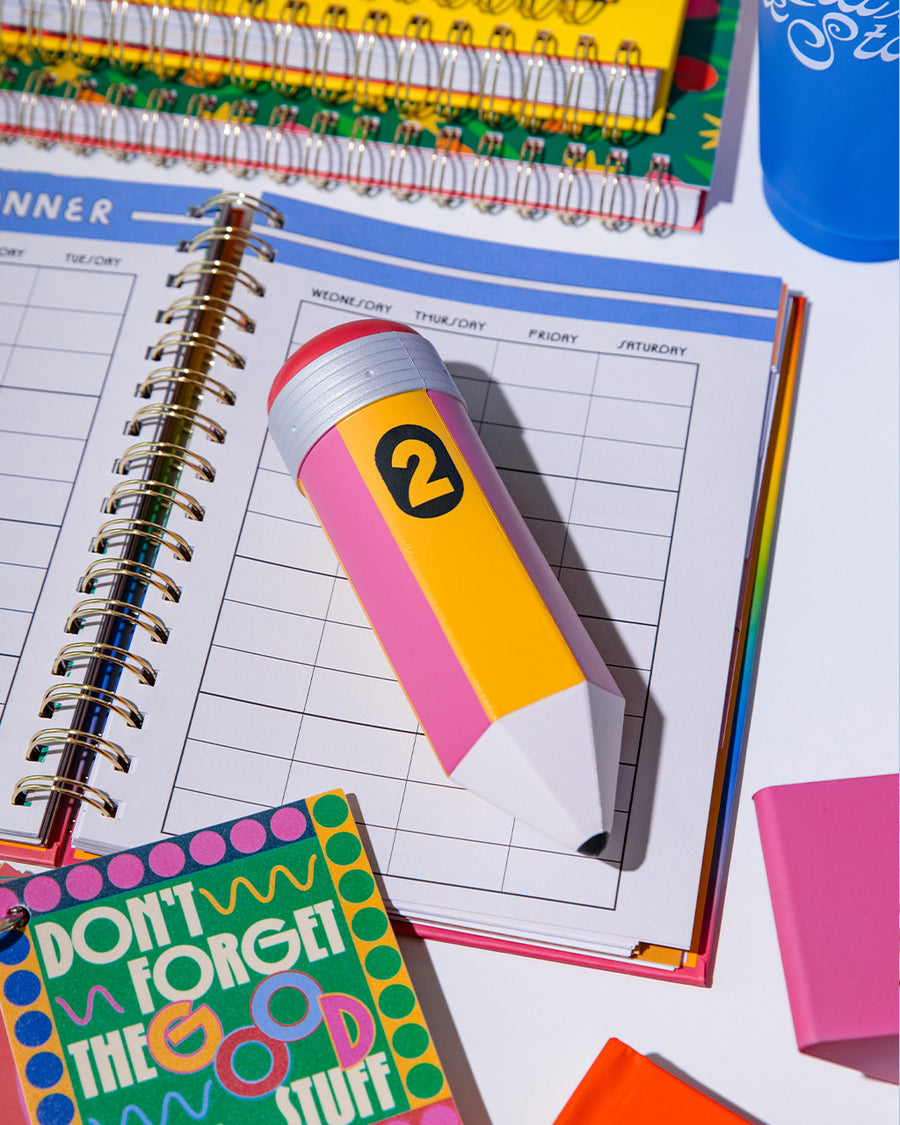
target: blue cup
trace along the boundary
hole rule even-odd
[[[787,231],[803,243],[832,257],[857,261],[884,261],[898,258],[898,137],[898,54],[900,27],[897,0],[759,0],[760,149],[765,197],[774,216]]]

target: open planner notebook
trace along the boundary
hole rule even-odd
[[[786,436],[802,308],[775,279],[514,248],[440,235],[332,211],[292,197],[266,196],[266,206],[221,198],[203,213],[195,190],[0,172],[0,401],[3,711],[0,720],[0,829],[10,857],[54,864],[73,850],[102,853],[185,832],[338,786],[349,794],[392,913],[422,934],[703,980],[728,831],[727,820]],[[567,852],[446,781],[321,531],[267,435],[265,396],[285,356],[316,332],[364,314],[408,322],[436,344],[500,472],[627,699],[614,840],[601,861]]]

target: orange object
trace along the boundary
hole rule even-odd
[[[613,1038],[608,1041],[553,1125],[685,1125],[747,1125],[745,1119],[657,1065],[619,1040]]]

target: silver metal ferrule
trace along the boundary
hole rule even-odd
[[[414,390],[438,391],[463,400],[461,394],[432,344],[419,334],[387,331],[366,336],[340,345],[320,356],[299,371],[278,394],[270,409],[268,419],[269,430],[289,470],[296,476],[308,452],[325,433],[344,418],[362,407],[390,396]]]

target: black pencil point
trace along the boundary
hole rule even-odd
[[[595,835],[586,840],[578,849],[578,853],[589,856],[598,856],[602,851],[606,845],[609,833],[603,832]]]

